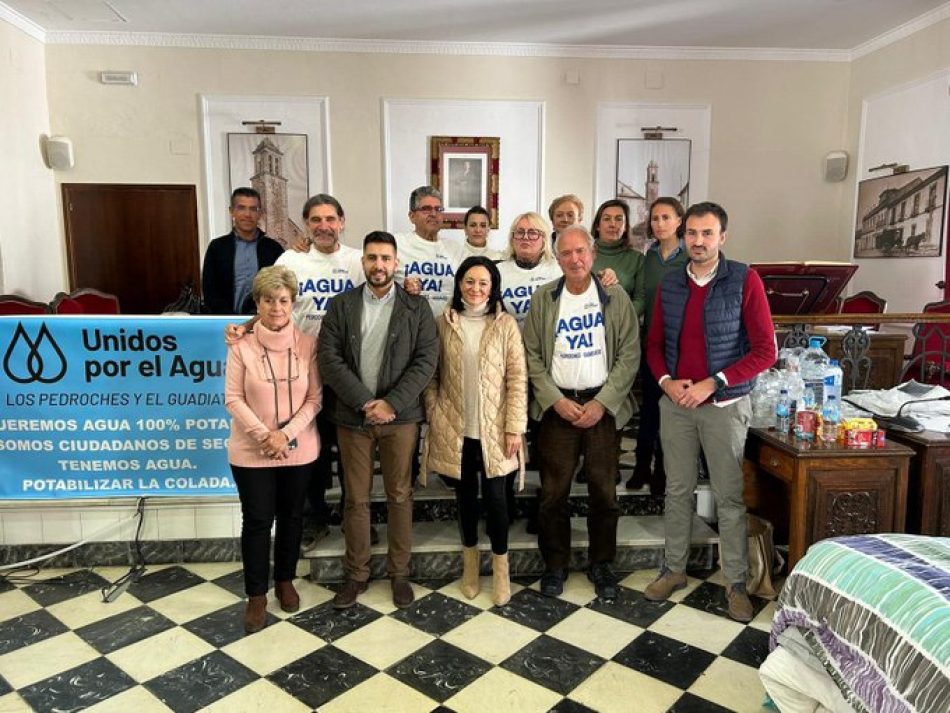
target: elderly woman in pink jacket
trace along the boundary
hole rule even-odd
[[[527,420],[527,381],[525,355],[520,331],[514,318],[503,309],[499,271],[491,260],[480,255],[466,258],[457,269],[453,300],[437,321],[441,349],[438,369],[425,394],[429,426],[424,451],[423,473],[429,468],[455,487],[463,549],[462,594],[471,599],[479,593],[480,556],[478,548],[479,488],[485,505],[488,535],[491,542],[494,604],[501,606],[510,600],[506,476],[523,468],[523,437]]]
[[[298,287],[295,273],[281,265],[262,269],[253,280],[252,295],[260,318],[249,335],[228,347],[225,404],[233,419],[227,454],[241,500],[242,518],[241,544],[247,604],[243,623],[248,634],[261,630],[265,624],[271,529],[276,519],[274,550],[275,594],[283,611],[291,612],[299,610],[299,597],[293,585],[301,540],[303,498],[321,444],[313,421],[321,405],[322,389],[317,367],[315,338],[302,333],[290,319]]]

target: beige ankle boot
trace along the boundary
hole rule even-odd
[[[463,547],[463,572],[460,587],[461,591],[466,598],[471,599],[478,595],[480,588],[479,569],[480,571],[480,554],[477,547]]]
[[[496,606],[503,606],[507,604],[511,597],[508,553],[501,555],[492,554],[493,590],[493,601]]]

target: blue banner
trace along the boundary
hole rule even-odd
[[[226,455],[231,420],[224,406],[224,381],[227,350],[223,340],[224,326],[236,318],[203,317],[85,316],[0,317],[0,404],[0,499],[45,499],[136,496],[223,495],[236,493]]]

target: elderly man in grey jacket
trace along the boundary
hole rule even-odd
[[[554,597],[561,594],[571,554],[571,533],[568,500],[574,472],[582,452],[587,463],[589,498],[588,528],[590,569],[588,574],[598,596],[608,599],[617,597],[616,580],[610,566],[615,556],[618,514],[615,481],[618,466],[620,430],[635,412],[631,389],[640,359],[638,318],[626,292],[618,284],[605,288],[592,272],[595,243],[585,228],[576,225],[559,232],[554,250],[564,276],[534,291],[523,334],[529,375],[533,390],[530,414],[541,422],[539,440],[541,492],[539,515],[539,546],[547,568],[541,580],[541,594]]]
[[[335,608],[351,608],[368,585],[370,556],[370,502],[375,446],[378,447],[388,506],[388,550],[387,569],[391,580],[394,605],[402,608],[410,605],[415,597],[408,579],[411,550],[412,508],[411,466],[424,413],[421,395],[434,374],[439,354],[439,342],[430,307],[422,297],[410,295],[393,281],[397,263],[396,241],[391,234],[376,230],[365,237],[362,261],[367,283],[334,297],[323,321],[319,347],[319,363],[325,386],[324,410],[336,426],[346,482],[344,517],[346,583],[333,599]]]

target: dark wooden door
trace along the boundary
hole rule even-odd
[[[200,284],[196,188],[191,185],[68,184],[62,184],[70,289],[92,287],[118,296],[122,314],[157,314],[178,298],[187,283]]]

